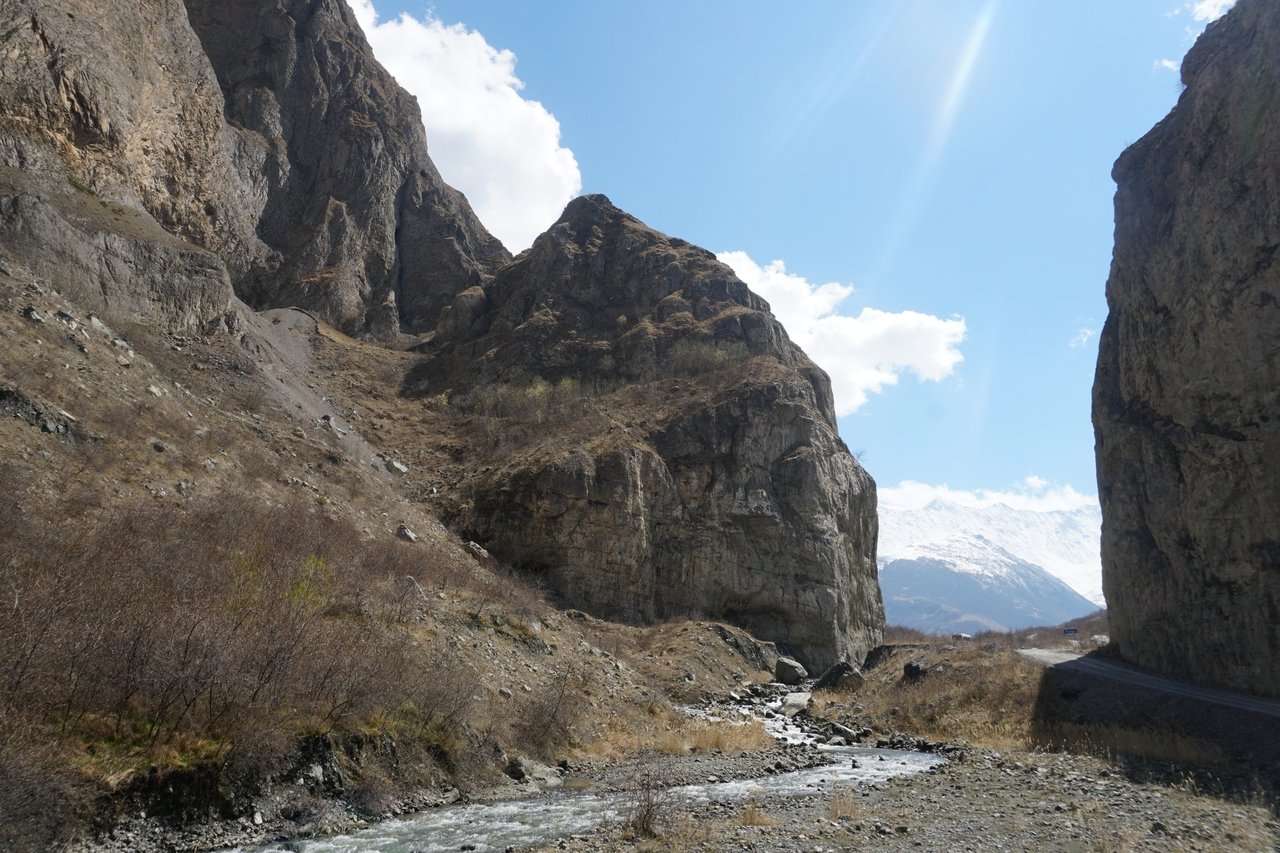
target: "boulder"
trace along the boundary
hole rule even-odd
[[[563,783],[561,772],[556,769],[536,761],[523,757],[518,757],[510,760],[505,769],[506,774],[511,778],[519,782],[532,784],[543,790],[560,787]]]
[[[855,691],[861,688],[865,682],[865,678],[857,668],[847,661],[840,661],[831,667],[816,680],[813,686],[814,691],[826,690],[833,691]]]
[[[1115,163],[1115,248],[1106,290],[1109,314],[1100,337],[1093,406],[1102,530],[1103,583],[1112,641],[1122,658],[1143,667],[1196,682],[1269,695],[1280,695],[1280,378],[1280,97],[1280,5],[1270,0],[1239,0],[1231,11],[1209,26],[1185,57],[1180,74],[1185,88],[1172,112]]]
[[[777,659],[774,668],[774,677],[777,682],[787,685],[798,685],[808,677],[808,673],[804,666],[794,659],[789,657],[782,656]]]
[[[903,673],[904,680],[908,682],[915,682],[921,680],[927,676],[929,672],[926,660],[917,658],[909,661],[904,664]]]
[[[781,714],[787,717],[793,717],[802,712],[807,711],[811,703],[812,698],[812,694],[808,692],[794,692],[786,694],[779,710]]]

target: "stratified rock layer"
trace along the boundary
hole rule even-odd
[[[0,240],[35,251],[79,224],[55,225],[49,208],[69,209],[58,199],[73,187],[86,208],[95,202],[124,216],[140,212],[154,222],[131,230],[135,244],[146,230],[167,232],[224,266],[237,295],[255,307],[301,305],[350,332],[386,335],[433,326],[439,309],[458,292],[481,282],[510,256],[480,225],[461,194],[445,185],[429,159],[417,106],[376,62],[344,0],[56,0],[9,0],[0,5],[0,166],[11,166]],[[129,264],[103,262],[77,269],[94,279],[115,281],[119,294],[129,290]],[[164,302],[181,301],[182,285],[144,316],[165,312]],[[132,314],[138,300],[125,299],[117,309]],[[190,325],[189,311],[165,324]],[[23,213],[37,208],[48,214],[32,220]]]
[[[1117,182],[1115,251],[1107,292],[1110,314],[1102,334],[1094,394],[1098,474],[1103,515],[1102,566],[1113,637],[1124,657],[1140,665],[1204,683],[1273,695],[1280,694],[1280,263],[1280,6],[1268,0],[1241,0],[1233,11],[1209,27],[1183,62],[1185,90],[1172,113],[1119,158],[1113,173]]]
[[[555,387],[567,379],[581,393],[609,398],[585,405],[580,419],[514,456],[481,462],[454,521],[506,561],[546,571],[556,591],[575,604],[616,619],[649,620],[699,613],[736,622],[822,669],[841,659],[859,661],[879,640],[883,614],[875,569],[876,511],[875,484],[838,439],[828,378],[793,345],[766,305],[709,252],[651,230],[597,195],[573,201],[559,221],[485,288],[460,294],[444,318],[417,390],[462,396],[497,387]]]

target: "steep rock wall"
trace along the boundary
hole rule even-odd
[[[1098,476],[1103,515],[1103,578],[1113,634],[1122,655],[1137,664],[1200,682],[1272,695],[1280,695],[1280,263],[1280,6],[1267,0],[1241,0],[1233,11],[1209,27],[1182,64],[1185,89],[1175,109],[1116,162],[1115,251],[1107,291],[1110,314],[1102,334],[1094,392]]]
[[[458,296],[417,379],[418,393],[474,394],[477,389],[570,381],[591,398],[565,426],[506,459],[477,450],[476,472],[453,522],[514,564],[545,570],[555,590],[570,602],[613,618],[645,621],[697,613],[736,622],[822,668],[843,658],[858,661],[879,641],[883,615],[875,567],[876,515],[875,484],[836,435],[829,380],[789,339],[766,305],[707,251],[649,229],[599,195],[572,202],[559,221],[485,288]]]
[[[221,259],[238,296],[257,308],[300,304],[350,332],[386,335],[433,326],[441,305],[487,276],[510,256],[481,226],[462,196],[443,182],[428,158],[416,103],[378,66],[344,0],[148,0],[6,0],[0,9],[0,163],[26,176],[23,191],[43,200],[67,184],[105,203],[147,214],[159,229]],[[0,238],[16,244],[24,235],[8,230]]]

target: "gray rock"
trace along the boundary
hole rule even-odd
[[[429,330],[455,295],[484,281],[510,255],[477,221],[464,197],[444,183],[430,160],[416,102],[378,65],[344,0],[157,0],[143,4],[111,0],[79,7],[73,17],[57,0],[15,0],[0,7],[7,54],[0,89],[5,119],[0,128],[0,239],[18,263],[71,289],[69,295],[91,309],[176,328],[207,324],[224,314],[231,288],[254,307],[298,304],[349,332],[389,336],[401,329]]]
[[[1172,112],[1121,156],[1115,166],[1115,246],[1107,293],[1110,312],[1101,336],[1093,399],[1099,490],[1103,516],[1102,557],[1111,639],[1125,660],[1196,682],[1280,696],[1280,488],[1280,256],[1280,85],[1280,6],[1268,0],[1240,0],[1231,12],[1208,27],[1181,66],[1185,88]]]
[[[803,711],[807,711],[811,702],[812,694],[808,692],[793,692],[786,694],[779,710],[784,716],[793,717]]]
[[[813,686],[815,692],[820,690],[841,691],[855,691],[861,688],[865,682],[865,678],[858,669],[847,661],[840,661],[831,667],[816,680]]]
[[[904,680],[911,682],[919,681],[927,676],[929,672],[926,661],[918,658],[909,661],[904,664],[903,673]]]
[[[786,685],[795,685],[799,684],[808,677],[808,673],[804,666],[791,657],[780,656],[775,663],[774,672],[775,680]]]
[[[418,537],[416,533],[410,529],[407,525],[402,523],[396,528],[396,536],[401,539],[412,543],[417,541]]]
[[[545,790],[560,787],[563,783],[563,778],[557,770],[539,762],[523,757],[518,757],[510,760],[505,769],[506,774],[511,778],[521,782],[533,783],[540,789]]]
[[[860,659],[879,639],[884,616],[873,562],[877,525],[874,483],[837,437],[829,380],[788,338],[765,304],[710,253],[652,230],[597,195],[572,201],[558,222],[478,293],[467,296],[470,314],[418,348],[428,357],[412,390],[427,396],[453,390],[452,399],[480,398],[496,389],[525,390],[570,382],[565,405],[575,412],[535,450],[489,464],[485,442],[474,442],[474,475],[443,509],[452,525],[474,533],[503,563],[539,568],[568,603],[606,618],[647,621],[699,613],[735,623],[764,639],[786,644],[808,666],[824,669],[841,659]],[[611,418],[587,398],[627,387],[648,388],[653,401],[642,405],[611,397],[623,410]]]

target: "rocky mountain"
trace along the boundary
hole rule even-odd
[[[1038,566],[1099,607],[1103,604],[1099,550],[1101,515],[1097,505],[1060,510],[1015,509],[1002,503],[978,507],[963,505],[954,501],[935,499],[922,507],[901,507],[882,501],[880,507],[880,535],[878,552],[881,564],[907,555],[911,549],[941,543],[954,537],[967,536],[979,547],[985,542],[1015,554],[1027,562]]]
[[[1100,342],[1093,411],[1103,523],[1103,577],[1114,640],[1130,662],[1200,682],[1273,695],[1280,694],[1280,302],[1280,6],[1268,0],[1239,0],[1232,11],[1210,26],[1184,59],[1181,78],[1186,87],[1173,111],[1120,157],[1115,166],[1115,246],[1107,293],[1110,312]]]
[[[728,619],[780,644],[814,667],[860,658],[876,643],[883,616],[875,576],[876,504],[874,483],[837,436],[829,379],[790,340],[765,303],[709,252],[652,230],[599,195],[574,200],[555,225],[484,287],[462,292],[448,308],[434,340],[419,348],[428,359],[407,379],[413,394],[423,397],[446,394],[470,411],[502,409],[494,393],[506,394],[512,420],[553,418],[511,454],[476,448],[476,469],[445,513],[452,523],[513,564],[545,572],[555,590],[575,605],[616,618],[650,620],[697,613]],[[555,418],[566,406],[574,410],[570,418]]]
[[[430,161],[417,105],[377,63],[344,0],[158,0],[144,4],[13,0],[0,6],[0,27],[7,56],[0,77],[0,166],[5,168],[0,210],[0,240],[37,274],[62,281],[86,307],[138,317],[177,328],[206,327],[227,315],[230,290],[254,308],[302,306],[349,332],[388,336],[433,326],[439,309],[457,292],[480,282],[510,257],[476,219],[464,197],[444,183]]]
[[[265,363],[301,363],[342,339],[333,363],[355,372],[379,363],[377,375],[341,381],[320,394],[314,379],[271,368],[262,378],[293,417],[318,416],[339,395],[349,416],[395,398],[397,421],[378,435],[327,415],[348,444],[403,458],[436,460],[431,485],[406,477],[406,492],[504,561],[540,574],[563,599],[615,618],[644,621],[697,613],[738,622],[817,666],[860,657],[879,640],[882,612],[875,576],[875,486],[836,435],[829,380],[789,339],[766,305],[708,252],[649,229],[599,197],[582,199],[514,262],[432,165],[416,104],[377,63],[344,0],[157,0],[149,3],[11,0],[0,4],[0,237],[14,276],[47,282],[80,330],[90,313],[116,325],[234,345]],[[355,346],[337,332],[414,350],[402,359]],[[267,323],[250,309],[302,307],[313,319],[278,314]]]
[[[882,559],[880,578],[887,623],[942,634],[955,632],[1006,631],[1041,625],[1055,625],[1093,612],[1099,608],[1038,565],[1022,559],[980,535],[959,534],[943,541],[902,548],[894,557]]]

